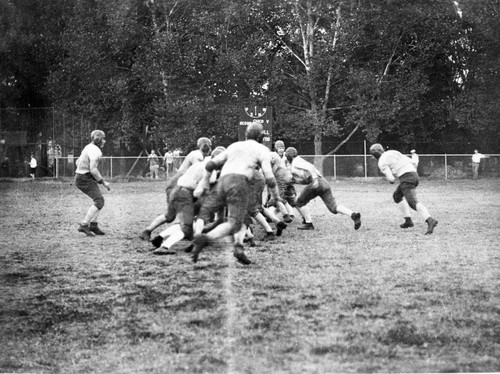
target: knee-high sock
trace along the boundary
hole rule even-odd
[[[338,213],[349,216],[350,217],[352,215],[353,211],[346,207],[342,205],[337,205],[336,209]]]
[[[291,215],[293,215],[294,214],[293,209],[293,207],[287,202],[284,204],[288,214]]]
[[[244,225],[242,225],[241,229],[233,235],[234,237],[234,243],[237,244],[243,245],[245,236],[247,231],[247,227]]]
[[[312,223],[312,220],[310,210],[307,206],[302,206],[304,207],[297,207],[297,210],[300,212],[306,223]]]
[[[168,227],[159,234],[162,238],[165,238],[171,235],[180,229],[180,225],[179,224],[175,224],[173,225]]]
[[[263,208],[262,215],[270,219],[276,224],[281,221],[280,220],[276,215],[275,212],[271,211],[273,210],[268,208]]]
[[[183,231],[182,230],[180,225],[175,225],[171,227],[171,229],[168,238],[165,239],[162,244],[163,247],[170,248],[175,244],[183,239],[184,239],[185,235]]]
[[[94,216],[92,218],[90,222],[97,222],[101,211],[102,210],[98,210]]]
[[[164,215],[163,214],[158,216],[150,223],[150,224],[146,229],[150,231],[152,231],[161,225],[165,223],[166,223],[166,219]]]
[[[262,214],[263,213],[258,213],[254,218],[264,229],[267,232],[273,232],[273,230],[265,218]]]
[[[408,218],[412,216],[411,215],[410,207],[406,199],[404,199],[398,204],[401,210],[401,212],[404,218]]]
[[[86,215],[83,221],[82,220],[82,225],[88,225],[95,215],[99,213],[99,209],[94,205],[92,205],[88,210]]]
[[[202,232],[205,225],[205,223],[203,219],[197,219],[194,223],[194,235],[200,235]]]
[[[254,237],[254,236],[250,228],[251,227],[246,227],[245,236],[245,238],[249,239],[253,239]]]
[[[430,215],[426,207],[421,203],[417,203],[416,208],[417,208],[417,212],[420,213],[424,220],[424,221],[428,219],[430,216]]]
[[[285,205],[285,204],[280,201],[278,201],[277,200],[276,205],[280,213],[281,212],[284,216],[284,214],[288,214],[288,211]]]

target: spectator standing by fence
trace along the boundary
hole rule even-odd
[[[176,173],[180,167],[180,166],[182,162],[181,157],[181,153],[180,149],[176,149],[173,151],[174,163],[174,169]]]
[[[151,150],[151,152],[148,156],[148,160],[150,168],[150,178],[153,179],[158,179],[158,175],[159,165],[158,157],[155,152],[155,150]]]
[[[37,161],[34,155],[35,154],[31,154],[30,163],[29,162],[30,168],[30,176],[34,179],[35,179],[37,166]]]
[[[474,154],[472,156],[472,165],[473,179],[478,179],[479,175],[480,164],[482,159],[485,158],[489,157],[485,155],[478,152],[478,150],[474,150]]]
[[[54,169],[55,163],[55,157],[56,151],[52,141],[49,141],[48,143],[47,158],[47,163],[48,169],[53,177],[54,174],[55,176],[55,167]]]
[[[412,149],[411,152],[411,158],[412,162],[415,167],[415,169],[418,169],[419,159],[419,158],[418,154],[417,154],[415,149]]]
[[[171,150],[167,150],[167,151],[164,156],[164,163],[165,165],[167,178],[170,177],[173,172],[173,166],[174,158],[173,154]]]

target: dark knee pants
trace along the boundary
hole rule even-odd
[[[399,177],[400,181],[399,185],[396,189],[393,194],[393,198],[396,203],[400,203],[404,197],[407,201],[409,205],[412,209],[416,210],[416,206],[418,202],[416,191],[416,188],[419,184],[419,178],[417,172],[410,172],[406,173]]]
[[[332,192],[331,188],[329,184],[323,177],[318,177],[318,186],[314,188],[312,183],[308,184],[303,190],[297,199],[296,204],[298,208],[302,207],[306,205],[313,199],[318,196],[322,199],[326,206],[332,214],[337,214],[337,204]]]
[[[104,199],[99,187],[97,183],[90,172],[85,174],[75,174],[75,186],[79,189],[85,194],[91,198],[94,202],[94,204],[98,209],[102,209],[104,205]]]
[[[239,231],[243,223],[247,213],[250,191],[249,184],[245,176],[237,174],[230,174],[220,177],[215,187],[204,200],[198,217],[208,222],[213,214],[226,206],[227,208],[227,221],[232,225],[232,233]]]

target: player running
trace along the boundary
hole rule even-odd
[[[275,178],[273,174],[270,162],[270,150],[262,144],[263,132],[263,125],[256,123],[252,123],[246,128],[246,140],[233,143],[223,152],[207,163],[204,177],[193,194],[197,197],[209,189],[209,178],[212,171],[221,167],[220,176],[216,186],[205,199],[195,224],[195,233],[193,255],[193,261],[197,263],[199,254],[204,247],[217,239],[233,234],[235,241],[233,254],[241,264],[250,264],[251,262],[244,253],[243,242],[245,236],[246,226],[242,224],[247,213],[250,190],[248,181],[254,177],[256,167],[260,166],[264,175],[267,184],[271,189],[272,196],[277,202],[279,195]],[[210,216],[224,206],[227,206],[227,220],[205,234],[201,234],[204,224],[209,220]]]
[[[296,200],[296,207],[302,215],[304,219],[304,224],[297,229],[304,230],[313,230],[314,226],[312,222],[310,211],[307,205],[311,200],[318,196],[322,199],[329,211],[334,214],[340,213],[349,216],[354,222],[354,229],[357,230],[361,227],[361,216],[359,212],[354,212],[345,206],[338,204],[333,196],[330,184],[325,180],[315,166],[299,156],[297,151],[294,147],[290,147],[285,151],[285,155],[290,163],[291,167],[290,169],[296,183],[306,185]]]
[[[425,235],[432,234],[434,229],[437,225],[438,221],[432,218],[424,205],[418,201],[416,193],[416,188],[419,184],[419,179],[417,171],[411,159],[395,150],[391,150],[385,151],[381,144],[375,143],[370,148],[370,152],[378,161],[378,167],[392,185],[395,181],[395,177],[399,178],[400,183],[393,194],[394,201],[400,206],[405,222],[400,225],[401,228],[406,229],[414,226],[413,222],[410,215],[410,208],[421,214],[428,226]]]

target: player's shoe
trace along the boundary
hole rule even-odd
[[[140,236],[141,239],[146,241],[150,241],[151,239],[151,231],[146,229],[146,230],[143,231]]]
[[[247,257],[244,252],[244,249],[242,245],[240,244],[235,244],[233,253],[235,258],[242,264],[247,265],[251,264],[251,262]]]
[[[105,235],[105,233],[98,227],[98,223],[96,222],[90,222],[89,229],[92,232],[96,235]]]
[[[293,220],[289,214],[284,214],[283,217],[283,221],[286,223],[291,223]]]
[[[175,255],[176,253],[177,252],[173,250],[165,247],[160,246],[159,248],[155,249],[152,253],[155,255]]]
[[[304,222],[302,226],[296,228],[299,230],[313,230],[315,229],[313,223],[309,222],[310,223]]]
[[[281,236],[283,231],[283,230],[287,228],[287,224],[285,222],[281,221],[277,223],[276,228],[277,226],[276,236]]]
[[[198,260],[199,254],[202,250],[203,248],[209,244],[209,239],[206,234],[202,234],[200,235],[195,237],[193,241],[194,247],[192,253],[192,259],[195,264]]]
[[[404,229],[413,227],[414,225],[413,220],[412,222],[411,218],[405,218],[405,222],[401,224],[400,223],[400,227]]]
[[[163,242],[163,237],[160,236],[160,235],[156,235],[151,241],[152,245],[156,248],[160,248]]]
[[[265,241],[271,241],[276,240],[276,236],[274,232],[267,232],[265,237],[262,239]]]
[[[193,243],[189,244],[186,248],[185,246],[184,251],[186,253],[191,253],[194,247],[194,244]]]
[[[361,227],[361,215],[362,214],[355,212],[351,214],[351,217],[354,222],[354,229],[357,230]]]
[[[88,225],[84,225],[80,224],[78,231],[87,234],[85,235],[90,237],[94,236],[96,235],[90,230],[90,229]]]
[[[431,217],[429,217],[426,221],[428,225],[427,231],[426,231],[425,235],[427,235],[432,234],[435,227],[436,227],[438,223],[439,222]]]

